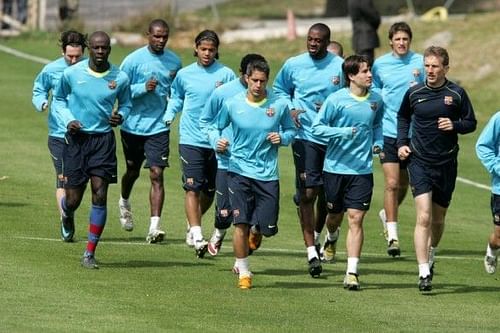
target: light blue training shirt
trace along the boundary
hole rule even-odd
[[[497,113],[493,115],[484,128],[481,133],[476,144],[476,154],[491,176],[492,193],[500,196],[500,110]]]

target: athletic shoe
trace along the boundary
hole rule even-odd
[[[484,265],[486,272],[490,274],[494,274],[496,270],[497,262],[497,257],[485,256],[484,259]]]
[[[358,274],[351,273],[347,273],[345,276],[343,283],[344,288],[350,290],[358,290],[360,289],[360,285],[358,277]]]
[[[208,253],[212,256],[216,256],[220,250],[223,240],[225,236],[225,229],[223,235],[220,237],[217,236],[216,231],[215,229],[214,231],[207,246]]]
[[[146,238],[146,241],[150,244],[159,243],[163,241],[165,236],[165,232],[159,229],[154,229],[156,230],[150,230]]]
[[[387,250],[388,255],[393,257],[398,256],[400,256],[400,252],[399,241],[394,239],[393,239],[389,242]]]
[[[418,282],[419,291],[423,292],[426,291],[431,291],[432,289],[432,279],[430,275],[429,275],[425,277],[419,277],[419,284]]]
[[[201,239],[201,240],[194,241],[194,246],[196,257],[201,259],[202,258],[203,258],[208,248],[208,243],[205,239]]]
[[[120,201],[119,199],[120,223],[122,227],[125,231],[132,231],[134,227],[130,204],[123,204],[121,199]]]
[[[242,277],[239,277],[238,286],[238,288],[243,290],[247,290],[252,288],[252,277],[251,275],[249,276],[246,275]]]
[[[381,209],[378,214],[378,215],[383,226],[383,236],[387,242],[389,241],[388,236],[387,221],[386,214],[384,209]]]
[[[71,217],[67,216],[63,213],[61,216],[61,231],[60,229],[62,240],[65,242],[73,242],[74,233],[75,233],[74,217],[72,215]]]
[[[335,260],[337,239],[333,240],[334,241],[329,240],[327,235],[325,235],[325,241],[321,250],[320,249],[321,254],[320,257],[322,257],[322,261],[327,262],[334,262]],[[336,231],[337,235],[338,239],[338,230]]]
[[[322,267],[319,258],[315,257],[308,261],[308,270],[310,275],[314,278],[319,278],[322,271]]]
[[[190,247],[194,247],[194,240],[192,235],[190,231],[190,226],[188,222],[186,220],[187,226],[186,235],[186,239],[185,241],[187,246]]]
[[[96,261],[94,256],[92,255],[84,255],[81,260],[81,263],[82,267],[90,269],[97,269],[99,268]]]
[[[232,268],[232,273],[236,275],[239,275],[239,267],[235,264],[237,263],[235,263]]]
[[[256,231],[251,230],[255,228],[252,227],[249,232],[248,245],[250,251],[252,252],[256,250],[261,246],[262,238],[262,233],[259,232],[261,231],[254,230]]]

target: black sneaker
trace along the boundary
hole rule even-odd
[[[319,278],[322,271],[322,268],[320,260],[316,257],[315,257],[308,261],[308,270],[310,275],[314,278]]]
[[[419,278],[419,283],[418,285],[421,292],[431,291],[432,289],[432,279],[430,275],[427,275],[429,276]]]
[[[73,242],[74,233],[75,233],[74,217],[72,216],[70,217],[63,214],[61,217],[61,236],[63,241],[66,242]]]

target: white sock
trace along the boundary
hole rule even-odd
[[[337,228],[337,230],[333,232],[328,231],[327,233],[327,237],[329,241],[336,241],[338,239],[340,228]]]
[[[308,248],[307,246],[307,251],[308,261],[312,260],[314,258],[318,258],[318,255],[315,246],[309,246]]]
[[[430,275],[430,267],[428,262],[426,263],[420,264],[418,265],[419,271],[419,277],[426,277]]]
[[[316,231],[314,231],[314,244],[320,244],[320,241],[321,233],[319,233]]]
[[[244,257],[246,258],[236,258],[235,262],[235,266],[238,267],[239,271],[239,277],[241,278],[247,276],[251,276],[251,273],[249,269],[249,261],[248,257]]]
[[[224,237],[226,233],[226,229],[221,229],[215,228],[215,236],[220,239],[220,238]]]
[[[385,224],[387,225],[388,236],[388,240],[398,240],[397,221],[389,221]]]
[[[432,266],[433,262],[434,264],[434,259],[437,249],[437,247],[433,247],[431,246],[429,250],[429,254],[428,256],[429,262],[429,266]]]
[[[129,199],[125,199],[122,197],[120,197],[120,205],[123,206],[129,207],[130,205]]]
[[[358,274],[357,268],[359,260],[359,257],[348,257],[347,260],[347,269],[346,273],[348,274],[350,273],[354,274]]]
[[[498,253],[498,249],[493,250],[490,245],[489,243],[488,243],[486,251],[486,255],[490,257],[496,257]]]
[[[150,219],[150,225],[149,230],[150,232],[155,230],[159,229],[160,221],[160,217],[158,216],[152,216]]]
[[[190,228],[190,232],[193,238],[193,240],[194,242],[199,241],[201,241],[203,238],[201,227],[202,226],[191,226]]]

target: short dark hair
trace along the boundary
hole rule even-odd
[[[169,28],[169,26],[167,22],[165,20],[161,19],[156,19],[152,21],[151,21],[148,28],[148,32],[150,32],[151,33],[154,27],[158,26],[159,27],[165,28],[168,32]]]
[[[443,60],[442,61],[443,66],[448,66],[449,64],[449,56],[447,51],[445,48],[438,46],[431,46],[427,48],[426,48],[424,52],[424,59],[429,56],[434,56],[439,57]]]
[[[258,60],[266,62],[266,60],[262,55],[258,54],[250,53],[252,54],[247,54],[241,59],[240,66],[240,70],[242,74],[245,74],[247,70],[248,65],[252,62]]]
[[[218,35],[214,31],[210,30],[207,29],[202,31],[196,36],[195,41],[195,45],[198,46],[204,40],[212,41],[215,45],[218,50],[218,48],[220,43]],[[215,56],[215,59],[219,59],[219,56],[218,51]],[[197,56],[197,52],[195,51],[194,50],[194,54],[195,58]]]
[[[394,34],[396,34],[398,32],[403,32],[407,33],[411,41],[412,37],[412,31],[410,26],[405,22],[397,22],[393,24],[392,24],[390,28],[389,27],[388,37],[391,41]]]
[[[265,73],[268,78],[270,73],[270,68],[267,62],[268,61],[256,59],[258,60],[251,61],[247,66],[245,75],[246,74],[247,76],[251,76],[254,71],[260,71]]]
[[[86,33],[85,35],[81,33],[74,30],[69,30],[61,33],[60,39],[59,41],[63,52],[65,52],[68,45],[75,47],[81,46],[82,48],[82,52],[87,46],[87,37]]]
[[[352,55],[347,57],[344,61],[342,65],[342,70],[344,74],[345,83],[346,87],[350,85],[350,82],[349,75],[354,75],[358,74],[360,67],[361,63],[365,63],[370,64],[369,59],[364,55]]]
[[[310,27],[308,31],[315,30],[317,30],[323,32],[325,35],[325,39],[329,41],[331,36],[331,31],[329,27],[326,24],[322,23],[315,23]]]

